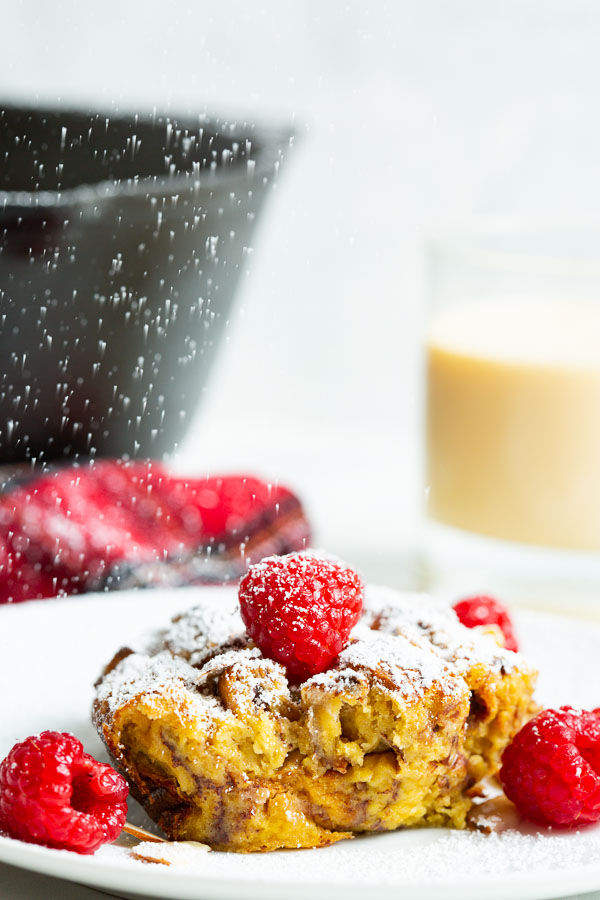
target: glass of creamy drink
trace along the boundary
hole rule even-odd
[[[600,607],[600,225],[575,226],[490,220],[431,240],[429,247],[430,309],[425,340],[426,370],[426,477],[427,518],[426,567],[429,586],[459,592],[498,592],[510,599],[544,606],[576,609]]]

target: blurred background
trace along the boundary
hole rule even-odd
[[[600,6],[592,0],[506,0],[502,4],[475,0],[420,0],[386,3],[263,0],[257,4],[134,0],[96,4],[31,2],[6,4],[3,13],[0,83],[4,100],[56,103],[121,111],[203,111],[275,125],[292,124],[297,136],[262,219],[227,334],[201,408],[179,453],[178,465],[200,471],[248,470],[289,483],[301,493],[316,525],[318,543],[362,567],[367,577],[398,584],[410,582],[414,547],[418,546],[423,493],[421,466],[422,372],[421,341],[424,313],[423,239],[442,221],[493,213],[559,217],[592,215],[600,204],[598,94],[600,79]]]

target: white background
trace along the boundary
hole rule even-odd
[[[269,0],[218,3],[141,0],[94,3],[34,1],[2,4],[0,86],[4,96],[131,108],[194,108],[270,121],[294,121],[299,139],[263,220],[252,262],[202,412],[184,449],[185,464],[204,469],[248,469],[289,482],[301,491],[316,523],[319,543],[397,582],[405,579],[405,552],[418,542],[417,522],[423,494],[419,466],[420,330],[424,305],[422,270],[423,236],[438,222],[476,213],[513,212],[577,216],[595,212],[600,198],[599,162],[600,4],[594,0],[419,0],[384,3]]]

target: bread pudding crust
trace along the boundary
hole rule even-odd
[[[245,852],[324,846],[358,833],[426,825],[464,828],[474,792],[482,778],[496,773],[503,749],[531,714],[536,672],[522,656],[500,649],[489,636],[476,634],[460,625],[450,611],[432,609],[424,599],[371,590],[361,621],[335,667],[297,687],[289,684],[283,666],[264,658],[245,638],[236,614],[222,607],[196,607],[181,616],[152,642],[149,652],[119,651],[98,682],[92,717],[101,736],[136,798],[171,839],[207,842],[215,849]]]

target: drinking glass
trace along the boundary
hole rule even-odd
[[[429,309],[425,341],[426,371],[426,578],[430,587],[460,593],[491,592],[534,605],[574,609],[600,607],[600,222],[571,224],[499,219],[481,221],[434,236],[428,243]]]

